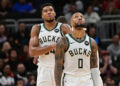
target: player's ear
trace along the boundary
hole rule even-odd
[[[55,18],[56,16],[56,11],[55,13]]]
[[[41,17],[43,20],[43,16],[41,12]]]
[[[72,27],[72,16],[70,20],[70,24]]]

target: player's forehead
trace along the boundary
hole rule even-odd
[[[51,6],[45,6],[45,8],[44,6],[42,11],[52,9],[54,8]]]
[[[72,17],[73,17],[73,18],[77,16],[84,17],[82,13],[76,12],[78,13],[74,13]]]

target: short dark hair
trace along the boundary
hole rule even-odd
[[[64,17],[66,16],[59,16],[57,19],[57,21],[63,23],[67,24],[68,23],[66,18]]]
[[[52,6],[55,11],[53,4],[51,3],[46,3],[44,4],[40,7],[41,13],[42,15],[42,11],[44,7],[48,6]]]

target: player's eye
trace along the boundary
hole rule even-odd
[[[73,17],[76,18],[78,18],[78,16]]]
[[[53,11],[53,9],[50,9],[50,11]]]
[[[45,12],[47,12],[47,10],[42,11]]]
[[[84,18],[84,16],[82,15],[79,17]]]

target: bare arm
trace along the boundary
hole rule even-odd
[[[98,61],[99,61],[98,58],[99,60],[98,53],[98,48],[96,42],[92,39],[91,41],[92,51],[90,59],[91,75],[93,80],[93,82],[94,86],[103,86],[103,84],[102,80],[100,76],[100,70],[99,72]]]
[[[63,34],[67,34],[71,32],[71,27],[67,24],[63,24],[62,26],[62,30]]]
[[[97,68],[98,66],[98,59],[97,55],[98,49],[96,42],[92,39],[91,40],[91,45],[92,51],[90,59],[90,67],[93,68]]]
[[[37,56],[44,54],[56,48],[56,44],[51,45],[44,47],[40,47],[39,44],[38,33],[39,35],[39,26],[38,25],[34,25],[32,28],[31,33],[31,37],[29,43],[29,52],[30,56],[34,57]]]
[[[68,43],[67,45],[67,41],[66,38],[61,38],[60,42],[59,40],[56,48],[55,59],[55,76],[56,86],[61,86],[61,80],[62,72],[63,68],[62,70],[63,67],[63,64],[65,51],[67,47]]]

